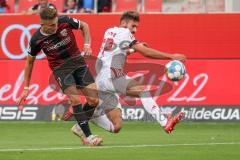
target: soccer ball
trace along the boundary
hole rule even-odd
[[[183,63],[177,60],[174,60],[169,62],[165,65],[166,69],[166,74],[168,78],[172,81],[177,81],[181,80],[184,76],[186,72],[186,71],[185,67]]]

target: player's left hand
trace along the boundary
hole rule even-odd
[[[87,56],[88,57],[92,55],[92,50],[90,46],[88,45],[84,45],[83,54],[83,56]]]

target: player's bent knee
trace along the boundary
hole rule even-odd
[[[98,106],[99,102],[99,99],[97,98],[87,98],[87,103],[91,106]]]
[[[139,85],[138,90],[141,92],[145,91],[145,87],[144,86],[140,86]]]
[[[142,93],[146,92],[146,90],[144,86],[140,86],[138,87],[139,95],[139,97]]]
[[[77,105],[81,103],[78,97],[79,96],[69,96],[71,103],[72,107],[73,106]]]
[[[122,128],[122,123],[121,122],[119,123],[114,124],[114,133],[119,133]]]
[[[114,125],[114,133],[119,133],[122,127],[121,125]]]

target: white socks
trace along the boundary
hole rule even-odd
[[[159,124],[164,127],[166,125],[167,121],[167,117],[163,114],[161,110],[153,99],[150,93],[146,91],[146,92],[141,93],[140,98],[141,101],[146,111],[153,116],[154,120],[155,118]]]
[[[113,132],[114,132],[114,126],[111,121],[110,121],[106,115],[102,115],[98,117],[90,120],[92,122],[96,125],[106,130],[106,131]]]
[[[102,115],[98,117],[90,120],[90,122],[91,122],[96,125],[102,128],[107,131],[114,133],[114,126],[111,121],[110,121],[106,115]],[[77,129],[81,129],[79,125],[77,123]]]

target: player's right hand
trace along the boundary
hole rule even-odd
[[[186,56],[182,54],[173,54],[172,57],[173,60],[178,60],[184,62],[186,60]]]
[[[142,42],[140,43],[146,47],[149,47],[149,45],[145,42]]]
[[[82,56],[88,57],[92,55],[92,50],[90,46],[88,45],[84,45],[83,52],[82,51]]]
[[[25,101],[28,95],[29,91],[28,89],[24,89],[24,90],[21,95],[17,101],[17,104],[20,105],[21,105],[23,101]]]

